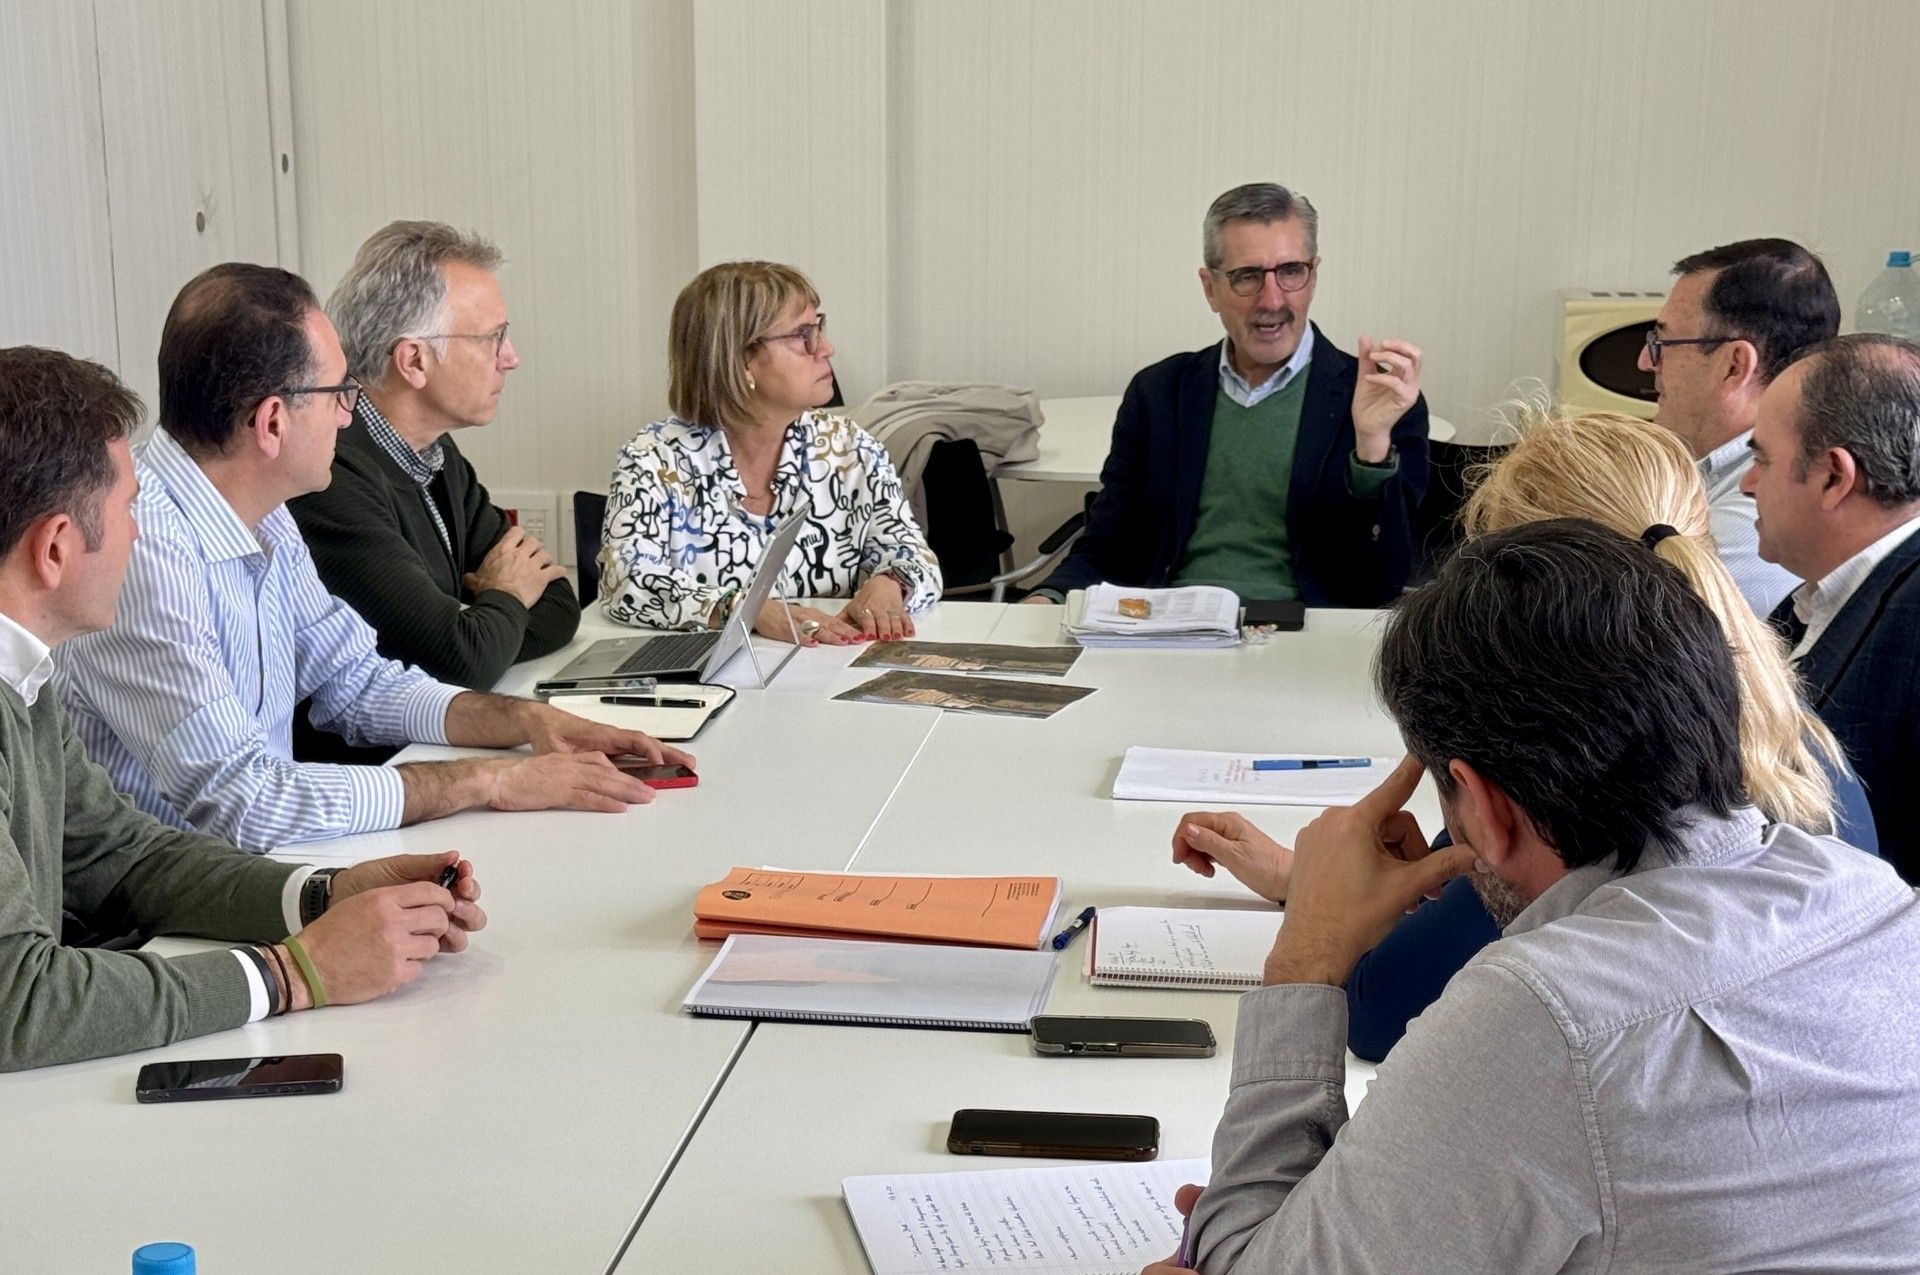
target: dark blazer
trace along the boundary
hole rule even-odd
[[[441,439],[446,461],[431,488],[446,499],[442,509],[452,546],[450,554],[425,506],[423,492],[368,432],[359,414],[338,436],[331,486],[288,503],[323,582],[375,628],[381,654],[418,666],[442,681],[476,689],[492,688],[511,664],[553,652],[573,639],[581,608],[567,580],[553,580],[531,610],[510,594],[495,590],[470,597],[460,578],[475,570],[510,526],[450,437]]]
[[[1412,518],[1428,484],[1428,413],[1424,398],[1418,399],[1391,431],[1400,466],[1377,499],[1360,499],[1350,492],[1348,468],[1355,444],[1351,405],[1358,367],[1355,357],[1337,349],[1317,328],[1290,479],[1286,525],[1300,597],[1309,606],[1377,607],[1391,601],[1408,582],[1413,556]],[[1219,343],[1171,357],[1140,371],[1128,386],[1119,409],[1098,493],[1075,551],[1041,586],[1063,592],[1102,581],[1142,587],[1168,586],[1196,524],[1219,379]]]
[[[1920,884],[1920,532],[1916,532],[1875,568],[1797,665],[1813,708],[1837,736],[1865,786],[1883,856],[1911,883]],[[1777,607],[1770,621],[1784,632],[1793,614],[1791,597]]]

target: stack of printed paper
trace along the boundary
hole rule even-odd
[[[1208,585],[1166,589],[1140,589],[1101,583],[1084,592],[1069,595],[1065,625],[1067,633],[1085,647],[1146,648],[1192,648],[1233,646],[1240,642],[1238,597],[1232,591]]]

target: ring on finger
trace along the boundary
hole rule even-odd
[[[803,622],[800,626],[801,633],[806,636],[811,636],[818,632],[822,626],[821,621],[809,619]]]

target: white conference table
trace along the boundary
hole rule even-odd
[[[174,1238],[197,1246],[202,1271],[606,1271],[749,1030],[743,1023],[691,1020],[678,1003],[713,951],[690,935],[692,895],[736,864],[800,858],[841,867],[856,851],[936,717],[824,701],[821,678],[838,678],[851,651],[803,651],[766,692],[743,691],[695,742],[702,782],[621,814],[475,812],[402,830],[293,848],[287,859],[335,863],[392,853],[460,849],[475,862],[491,924],[464,956],[433,961],[414,984],[379,1002],[280,1018],[138,1054],[0,1076],[0,1129],[6,1130],[8,1226],[0,1271],[121,1271],[139,1243]],[[301,1052],[341,1052],[348,1082],[338,1096],[142,1107],[133,1101],[135,1074],[145,1062]],[[995,617],[991,608],[948,607],[921,627],[956,640],[983,638]],[[502,689],[520,689],[570,657],[565,653],[515,669]],[[618,632],[597,618],[583,625],[583,640]],[[452,755],[451,750],[411,749],[400,760]],[[751,678],[738,658],[727,679]]]
[[[1121,399],[1118,394],[1041,400],[1043,419],[1038,438],[1039,456],[1033,461],[1003,465],[994,471],[994,477],[1017,480],[1085,484],[1097,483],[1110,446],[1113,425]],[[1429,415],[1429,439],[1450,442],[1455,436],[1455,426],[1444,418]]]
[[[1039,1058],[1022,1036],[761,1023],[637,1233],[619,1271],[752,1268],[777,1253],[781,1272],[860,1270],[864,1259],[838,1187],[846,1175],[973,1170],[1048,1162],[957,1158],[944,1151],[946,1122],[962,1106],[1150,1114],[1162,1121],[1162,1158],[1205,1157],[1227,1092],[1237,994],[1091,987],[1082,973],[1085,938],[1067,953],[1049,1000],[1049,1013],[1201,1017],[1211,1022],[1221,1047],[1214,1060]],[[1227,651],[1084,652],[1065,681],[1101,689],[1047,721],[943,713],[854,861],[860,872],[1049,873],[1063,877],[1064,914],[1088,904],[1250,907],[1259,902],[1224,874],[1210,881],[1171,864],[1170,836],[1183,804],[1111,800],[1111,777],[1127,745],[1396,755],[1398,733],[1366,691],[1367,666],[1378,633],[1375,613],[1313,611],[1306,631]],[[995,642],[1058,644],[1059,609],[1009,605],[991,635]],[[1284,841],[1318,811],[1266,806],[1249,813]],[[1349,1057],[1349,1102],[1358,1102],[1373,1069]],[[1433,828],[1438,808],[1429,782],[1412,807]]]
[[[678,1003],[716,947],[690,937],[692,895],[735,865],[1061,874],[1069,903],[1252,904],[1229,879],[1205,881],[1171,865],[1166,845],[1180,806],[1107,800],[1113,766],[1128,743],[1391,752],[1399,746],[1364,684],[1372,615],[1314,611],[1306,630],[1233,651],[1085,652],[1068,680],[1101,688],[1046,723],[830,700],[867,677],[844,648],[801,651],[767,691],[744,690],[695,742],[702,782],[620,815],[472,813],[408,829],[294,848],[286,857],[334,863],[388,853],[459,848],[475,862],[492,922],[465,956],[434,961],[413,985],[378,1003],[286,1017],[136,1055],[0,1076],[0,1127],[8,1130],[11,1216],[0,1270],[121,1270],[137,1244],[168,1237],[196,1244],[205,1271],[861,1269],[858,1244],[838,1195],[845,1174],[985,1167],[944,1154],[944,1122],[961,1105],[1140,1111],[1161,1117],[1164,1157],[1204,1155],[1227,1088],[1235,996],[1089,988],[1078,971],[1084,938],[1055,982],[1050,1011],[1206,1017],[1222,1044],[1215,1060],[1058,1060],[1033,1057],[1023,1036],[736,1023],[685,1017]],[[330,1098],[142,1107],[132,1101],[134,1074],[147,1061],[318,1051],[344,1054],[349,1083]],[[957,602],[920,619],[923,639],[1057,642],[1058,609]],[[524,689],[590,639],[619,631],[596,616],[570,650],[514,670],[501,689]],[[1255,816],[1283,839],[1313,812],[1269,807]],[[1371,1070],[1354,1066],[1349,1089],[1356,1098]],[[751,682],[743,658],[722,679]],[[402,761],[448,755],[416,747]]]

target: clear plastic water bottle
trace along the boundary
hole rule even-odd
[[[1855,315],[1855,327],[1858,332],[1887,334],[1920,343],[1920,275],[1913,269],[1911,253],[1907,251],[1894,251],[1889,254],[1887,267],[1862,294]]]
[[[195,1251],[190,1245],[174,1242],[161,1242],[142,1245],[132,1254],[132,1275],[195,1275],[197,1266]]]

